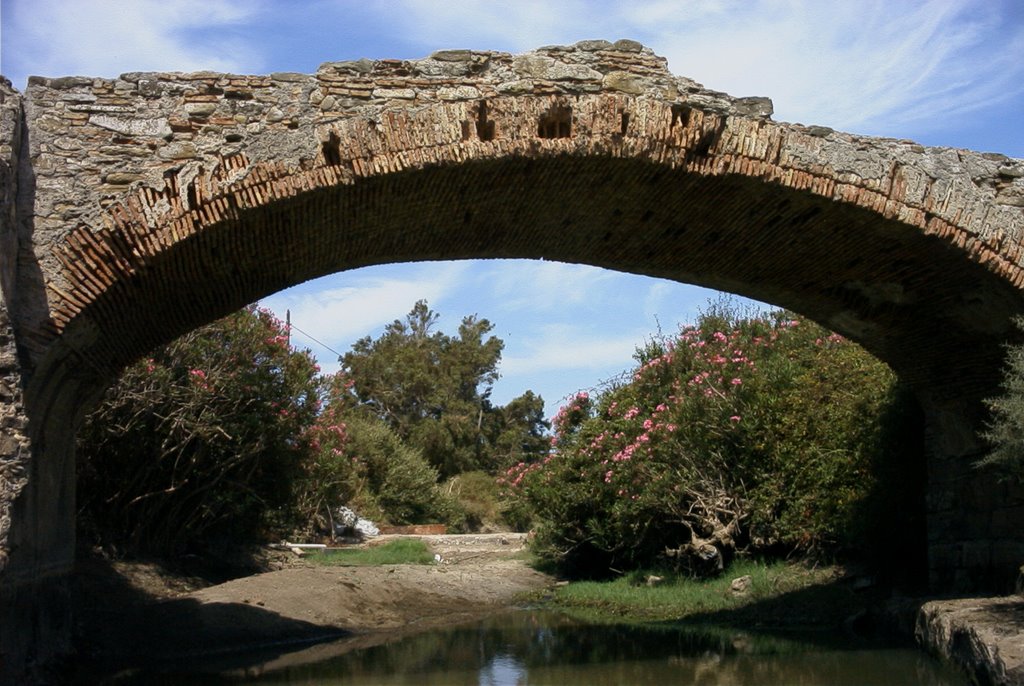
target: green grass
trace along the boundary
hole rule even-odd
[[[780,616],[779,604],[784,605],[788,619],[795,623],[803,619],[802,613],[809,608],[821,612],[821,616],[808,617],[809,623],[817,623],[825,614],[843,614],[849,591],[835,586],[836,570],[827,568],[812,570],[800,565],[781,562],[763,563],[739,559],[720,577],[708,580],[695,580],[685,577],[663,575],[665,580],[656,586],[646,586],[644,573],[633,573],[612,581],[602,582],[575,582],[556,588],[549,602],[562,608],[581,611],[594,618],[627,618],[639,621],[661,621],[714,616],[727,623],[733,614],[738,622],[754,620],[761,614]],[[746,575],[752,576],[751,586],[744,595],[734,594],[730,589],[731,580]],[[777,602],[784,596],[788,600],[783,603]]]
[[[373,566],[393,564],[434,564],[434,556],[422,540],[412,539],[397,539],[384,544],[362,548],[338,549],[315,553],[308,558],[312,563],[330,566]]]

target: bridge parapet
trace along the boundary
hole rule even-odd
[[[512,155],[533,156],[568,154],[630,157],[715,175],[740,174],[861,206],[950,241],[1018,287],[1024,282],[1020,267],[1024,234],[1024,162],[1000,155],[920,146],[912,142],[854,136],[823,127],[771,123],[772,104],[766,97],[735,98],[669,72],[665,60],[634,41],[584,41],[572,46],[551,46],[518,56],[489,51],[445,50],[421,60],[365,60],[325,63],[315,75],[285,73],[251,76],[205,72],[190,73],[136,72],[113,79],[32,77],[26,96],[35,187],[34,232],[37,259],[46,285],[47,314],[23,323],[35,359],[100,290],[137,268],[137,259],[116,253],[146,256],[161,247],[148,233],[187,234],[225,215],[318,187],[412,168]]]

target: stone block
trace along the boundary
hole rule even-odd
[[[642,78],[629,72],[621,71],[614,71],[605,75],[602,81],[602,87],[606,89],[634,95],[641,95],[645,90],[645,85]]]
[[[637,41],[629,39],[621,39],[614,42],[612,49],[624,52],[637,53],[641,52],[644,48],[643,44]]]

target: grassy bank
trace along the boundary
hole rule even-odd
[[[379,545],[362,548],[339,549],[316,553],[308,558],[312,563],[329,566],[374,566],[396,564],[432,564],[435,558],[423,541],[415,539],[398,539]]]
[[[547,597],[547,602],[562,610],[585,615],[592,620],[670,621],[675,620],[746,626],[799,626],[806,627],[836,625],[865,606],[869,599],[854,592],[849,585],[841,580],[842,572],[836,567],[811,568],[798,564],[782,562],[763,563],[746,560],[737,561],[720,577],[707,580],[696,580],[680,576],[662,575],[663,581],[648,586],[646,573],[632,573],[612,581],[600,582],[580,581],[558,587]],[[733,579],[750,576],[749,586],[742,592],[734,592],[731,587]]]

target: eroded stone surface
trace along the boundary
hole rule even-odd
[[[918,611],[915,631],[919,644],[939,656],[963,668],[970,676],[973,683],[1018,686],[1024,683],[1024,596],[928,601]]]

